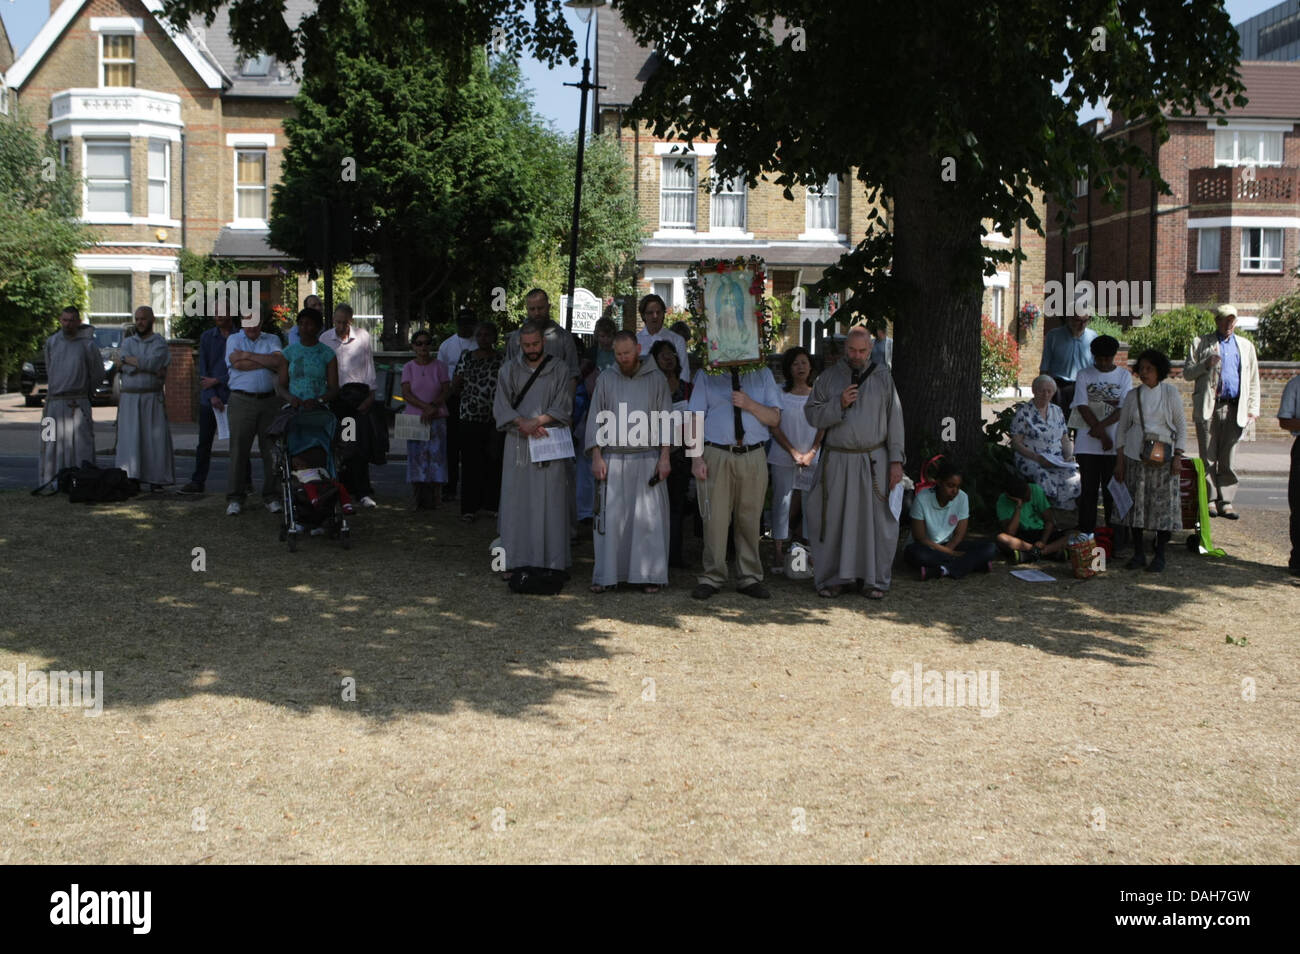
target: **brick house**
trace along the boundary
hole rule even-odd
[[[1237,306],[1241,328],[1254,328],[1260,309],[1278,296],[1297,290],[1295,274],[1300,249],[1300,62],[1252,62],[1240,66],[1249,105],[1230,109],[1222,126],[1205,114],[1169,118],[1169,141],[1156,144],[1148,121],[1127,122],[1121,117],[1093,121],[1098,135],[1128,139],[1152,155],[1174,194],[1161,197],[1149,180],[1133,178],[1119,209],[1112,209],[1085,179],[1076,184],[1077,222],[1072,230],[1052,229],[1047,242],[1047,278],[1065,283],[1069,274],[1099,286],[1104,282],[1150,282],[1152,313],[1191,304],[1209,307],[1222,303]],[[1294,373],[1293,364],[1261,363],[1262,417],[1246,438],[1284,436],[1275,419],[1281,389]],[[1181,355],[1170,355],[1189,416],[1191,387],[1181,383]],[[1049,221],[1054,221],[1059,207],[1049,202]],[[1124,324],[1144,323],[1146,318],[1119,318]]]
[[[83,179],[83,220],[94,228],[99,240],[76,259],[76,266],[88,277],[91,291],[90,321],[104,325],[128,321],[135,307],[148,303],[162,319],[179,314],[183,303],[178,256],[182,248],[240,262],[240,280],[257,280],[263,310],[280,300],[283,281],[298,282],[296,275],[281,276],[287,258],[266,242],[271,188],[279,177],[285,138],[282,125],[299,84],[287,67],[267,57],[243,58],[229,42],[227,9],[222,7],[211,27],[174,31],[160,20],[161,0],[51,0],[51,17],[6,72],[7,84],[28,117],[59,143],[63,164]],[[294,23],[308,7],[302,0],[291,0],[285,17]]]
[[[670,312],[685,308],[686,265],[702,258],[760,255],[767,263],[768,293],[787,300],[802,299],[799,329],[786,328],[786,345],[799,343],[816,350],[816,339],[827,333],[834,303],[818,301],[811,291],[826,269],[851,249],[866,231],[871,207],[865,189],[852,174],[832,178],[821,189],[794,186],[792,199],[786,199],[780,186],[760,180],[752,189],[732,179],[715,184],[711,167],[717,143],[697,140],[690,153],[683,153],[681,145],[655,137],[648,124],[626,122],[623,115],[656,65],[657,53],[639,45],[616,12],[601,10],[596,23],[595,82],[607,88],[595,91],[594,132],[616,136],[633,175],[633,188],[643,224],[643,239],[636,258],[637,294],[658,293],[668,304]],[[1020,243],[1030,260],[986,279],[984,313],[997,315],[1003,328],[1012,328],[1019,301],[1041,293],[1043,252],[1041,236],[1020,228],[1014,240],[992,235],[989,244]],[[637,321],[630,302],[623,319],[629,328]]]
[[[1071,230],[1052,229],[1047,242],[1047,278],[1065,283],[1067,274],[1092,282],[1150,282],[1152,311],[1159,312],[1190,304],[1209,306],[1227,303],[1237,306],[1242,327],[1252,328],[1261,307],[1297,287],[1293,274],[1300,251],[1300,78],[1300,62],[1245,62],[1240,69],[1249,105],[1230,108],[1223,127],[1203,112],[1187,117],[1169,117],[1169,141],[1155,144],[1149,120],[1096,122],[1098,136],[1128,140],[1152,155],[1174,194],[1161,197],[1150,180],[1133,179],[1116,210],[1085,179],[1076,186],[1076,223]],[[1049,202],[1049,221],[1053,222],[1060,208]]]

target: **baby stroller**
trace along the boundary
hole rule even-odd
[[[346,493],[337,482],[336,459],[337,418],[328,409],[288,412],[278,420],[271,430],[275,438],[275,456],[282,487],[283,523],[278,535],[281,541],[287,541],[290,552],[295,552],[303,530],[322,531],[332,539],[339,538],[344,549],[350,549],[351,544]]]

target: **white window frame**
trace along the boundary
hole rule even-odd
[[[710,192],[710,217],[709,232],[729,236],[752,238],[752,234],[748,232],[748,211],[747,204],[748,188],[742,174],[724,179],[717,176],[713,177]],[[717,218],[718,200],[723,197],[739,199],[741,225],[737,226],[720,226],[716,224]],[[733,186],[733,191],[717,191],[720,184],[722,187]]]
[[[1004,316],[1003,312],[1005,304],[1005,292],[1004,288],[998,285],[989,285],[990,297],[990,317],[1000,328],[1004,326]]]
[[[162,224],[171,221],[170,163],[171,159],[171,145],[170,140],[151,138],[147,141],[147,148],[150,155],[155,145],[160,144],[163,149],[163,175],[161,179],[156,179],[149,175],[148,163],[151,155],[146,157],[146,196],[148,201],[154,184],[161,182],[163,186],[163,207],[161,212],[156,212],[151,208],[146,208],[147,218],[150,224]]]
[[[658,156],[660,165],[659,186],[659,210],[658,227],[661,232],[670,235],[679,235],[686,232],[695,232],[698,228],[698,156],[692,153]],[[665,203],[665,174],[669,167],[669,162],[675,165],[679,162],[687,164],[691,167],[690,177],[692,184],[690,188],[690,200],[691,217],[689,223],[677,222],[667,222],[664,217]],[[685,193],[685,189],[673,189],[671,194],[680,195]]]
[[[3,77],[0,77],[0,115],[8,115],[10,110],[9,103],[9,89],[4,82]]]
[[[842,237],[838,234],[839,220],[839,204],[841,193],[840,188],[841,184],[839,175],[830,176],[821,186],[806,186],[805,191],[805,231],[799,238],[814,238],[819,237],[837,240]],[[810,225],[810,204],[814,199],[819,200],[833,197],[834,222],[830,228],[820,227],[815,228]]]
[[[239,144],[234,147],[232,159],[233,217],[230,227],[238,229],[251,229],[264,230],[268,228],[267,218],[269,214],[270,186],[269,151],[264,145]],[[251,187],[241,186],[238,179],[239,157],[241,153],[256,153],[263,155],[264,182],[262,186],[264,214],[262,218],[242,218],[239,213],[240,204],[239,200],[241,191],[250,191]]]
[[[1245,165],[1253,165],[1259,168],[1282,167],[1285,149],[1285,135],[1282,130],[1241,128],[1219,128],[1214,130],[1214,167],[1237,167]],[[1242,160],[1240,138],[1243,133],[1253,136],[1277,136],[1279,145],[1278,159],[1266,161],[1256,160]],[[1219,138],[1221,136],[1232,135],[1232,157],[1228,159],[1219,159]]]
[[[93,326],[98,326],[106,323],[110,325],[120,325],[132,322],[134,311],[130,310],[124,313],[98,313],[90,310],[90,291],[88,287],[88,294],[86,318],[87,323]],[[82,272],[89,285],[93,285],[94,276],[106,277],[104,276],[126,277],[128,293],[127,297],[128,309],[132,306],[134,291],[134,273],[129,270],[97,270]],[[98,318],[107,320],[107,322],[95,320]]]
[[[83,175],[82,220],[89,224],[131,224],[134,205],[134,185],[131,175],[132,167],[131,140],[117,137],[83,139],[82,158],[81,168]],[[128,176],[125,181],[127,186],[127,210],[123,212],[90,212],[89,207],[89,198],[91,179],[88,173],[89,165],[88,157],[92,146],[126,146],[128,153]]]
[[[1090,176],[1086,171],[1084,177],[1076,179],[1074,183],[1074,197],[1078,198],[1088,195],[1090,187]]]
[[[670,279],[662,279],[651,282],[651,293],[659,295],[665,302],[666,310],[671,310],[673,306],[673,296],[674,282]]]
[[[270,54],[261,54],[245,57],[240,63],[239,75],[245,77],[262,77],[269,76],[273,63],[273,59]],[[261,64],[265,64],[265,68],[257,69]]]
[[[1076,282],[1084,278],[1087,274],[1088,260],[1088,242],[1076,244],[1073,249],[1074,269],[1074,277]]]
[[[137,31],[117,27],[99,32],[97,40],[98,54],[98,89],[131,89],[135,88],[136,71],[138,67],[137,48]],[[131,56],[130,60],[115,59],[106,61],[104,53],[104,41],[106,37],[117,37],[125,36],[130,38],[132,45]],[[111,86],[106,85],[105,66],[109,63],[116,64],[131,63],[132,83],[125,87]]]
[[[1221,272],[1222,254],[1221,231],[1217,229],[1198,229],[1196,273],[1209,274]],[[1207,235],[1213,236],[1213,242],[1215,246],[1215,260],[1213,268],[1206,268],[1204,264],[1204,254],[1206,250],[1206,239]]]
[[[1241,253],[1240,271],[1244,273],[1259,274],[1282,274],[1285,257],[1285,229],[1278,227],[1267,227],[1258,226],[1242,228],[1240,249]],[[1263,236],[1264,232],[1277,232],[1279,242],[1277,259],[1264,259],[1263,254]],[[1251,232],[1260,232],[1260,254],[1255,260],[1260,263],[1255,267],[1248,267],[1248,256],[1247,252],[1248,238]],[[1266,267],[1263,263],[1276,261],[1276,267]]]

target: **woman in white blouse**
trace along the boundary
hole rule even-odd
[[[1145,568],[1148,572],[1161,572],[1165,567],[1165,547],[1173,532],[1182,529],[1179,479],[1186,435],[1182,398],[1176,386],[1167,380],[1171,367],[1169,357],[1154,349],[1149,349],[1138,355],[1136,371],[1142,385],[1130,391],[1124,400],[1116,430],[1115,442],[1118,451],[1114,477],[1126,485],[1134,501],[1123,522],[1133,528],[1134,555],[1126,565],[1129,569]],[[1144,444],[1149,440],[1164,443],[1168,452],[1164,461],[1158,464],[1143,459]],[[1144,551],[1143,530],[1155,531],[1154,557],[1148,565]]]
[[[773,440],[769,447],[768,460],[771,469],[772,507],[772,536],[782,554],[790,540],[792,525],[799,525],[801,518],[801,501],[795,483],[799,473],[809,477],[816,461],[824,432],[809,425],[804,411],[813,380],[811,357],[804,347],[792,347],[784,353],[782,361],[784,389],[781,395],[781,425],[773,431]]]

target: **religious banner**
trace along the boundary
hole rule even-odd
[[[688,266],[686,282],[686,297],[691,316],[693,350],[707,373],[716,374],[734,369],[740,372],[766,367],[766,358],[773,352],[778,326],[765,293],[765,265],[761,257],[752,256],[732,259],[706,259]]]

